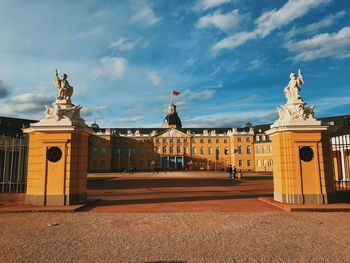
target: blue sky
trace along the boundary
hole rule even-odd
[[[39,119],[43,117],[45,103],[50,106],[57,94],[53,84],[53,75],[56,67],[60,73],[67,72],[70,83],[75,89],[72,102],[83,106],[82,114],[89,125],[95,118],[102,127],[160,127],[171,99],[171,92],[174,88],[182,93],[174,99],[184,127],[226,127],[239,126],[248,120],[256,124],[273,122],[276,118],[276,107],[285,103],[283,89],[289,82],[289,73],[302,69],[305,83],[300,94],[308,104],[316,106],[316,117],[345,114],[350,114],[350,1],[343,0],[136,0],[100,1],[96,0],[76,1],[30,1],[0,0],[0,115]]]

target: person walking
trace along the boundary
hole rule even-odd
[[[233,176],[233,170],[232,165],[230,165],[228,170],[229,174],[229,178],[231,178],[232,180]]]
[[[235,166],[233,168],[233,178],[236,178],[237,170]]]

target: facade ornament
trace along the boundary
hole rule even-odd
[[[233,134],[238,134],[238,129],[237,128],[233,128],[232,130]]]
[[[157,135],[157,133],[154,129],[153,131],[152,129],[151,136],[153,136]]]
[[[214,130],[212,130],[210,134],[212,135],[210,136],[216,136],[216,131]]]
[[[191,131],[189,130],[187,130],[186,133],[187,135],[191,135]]]
[[[251,127],[250,126],[249,133],[250,134],[254,134],[254,129]]]
[[[127,136],[132,136],[133,134],[131,130],[127,130]]]
[[[294,120],[315,120],[314,115],[315,113],[314,106],[306,106],[306,104],[303,100],[299,94],[301,88],[304,83],[304,79],[301,73],[301,70],[299,69],[297,79],[294,73],[290,73],[290,80],[288,84],[284,89],[284,92],[287,100],[286,104],[277,108],[279,115],[279,119],[275,122],[274,126],[276,126],[278,122],[284,122]]]
[[[140,131],[138,130],[135,131],[135,136],[140,136]]]
[[[203,130],[203,136],[208,136],[208,130]]]

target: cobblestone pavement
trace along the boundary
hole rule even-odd
[[[141,213],[38,213],[0,214],[0,241],[1,247],[0,262],[188,262],[346,262],[350,262],[350,214],[344,213],[297,213],[275,212],[231,212]]]

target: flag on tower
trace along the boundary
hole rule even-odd
[[[175,96],[179,96],[180,94],[181,93],[175,90],[174,89],[172,95]]]

